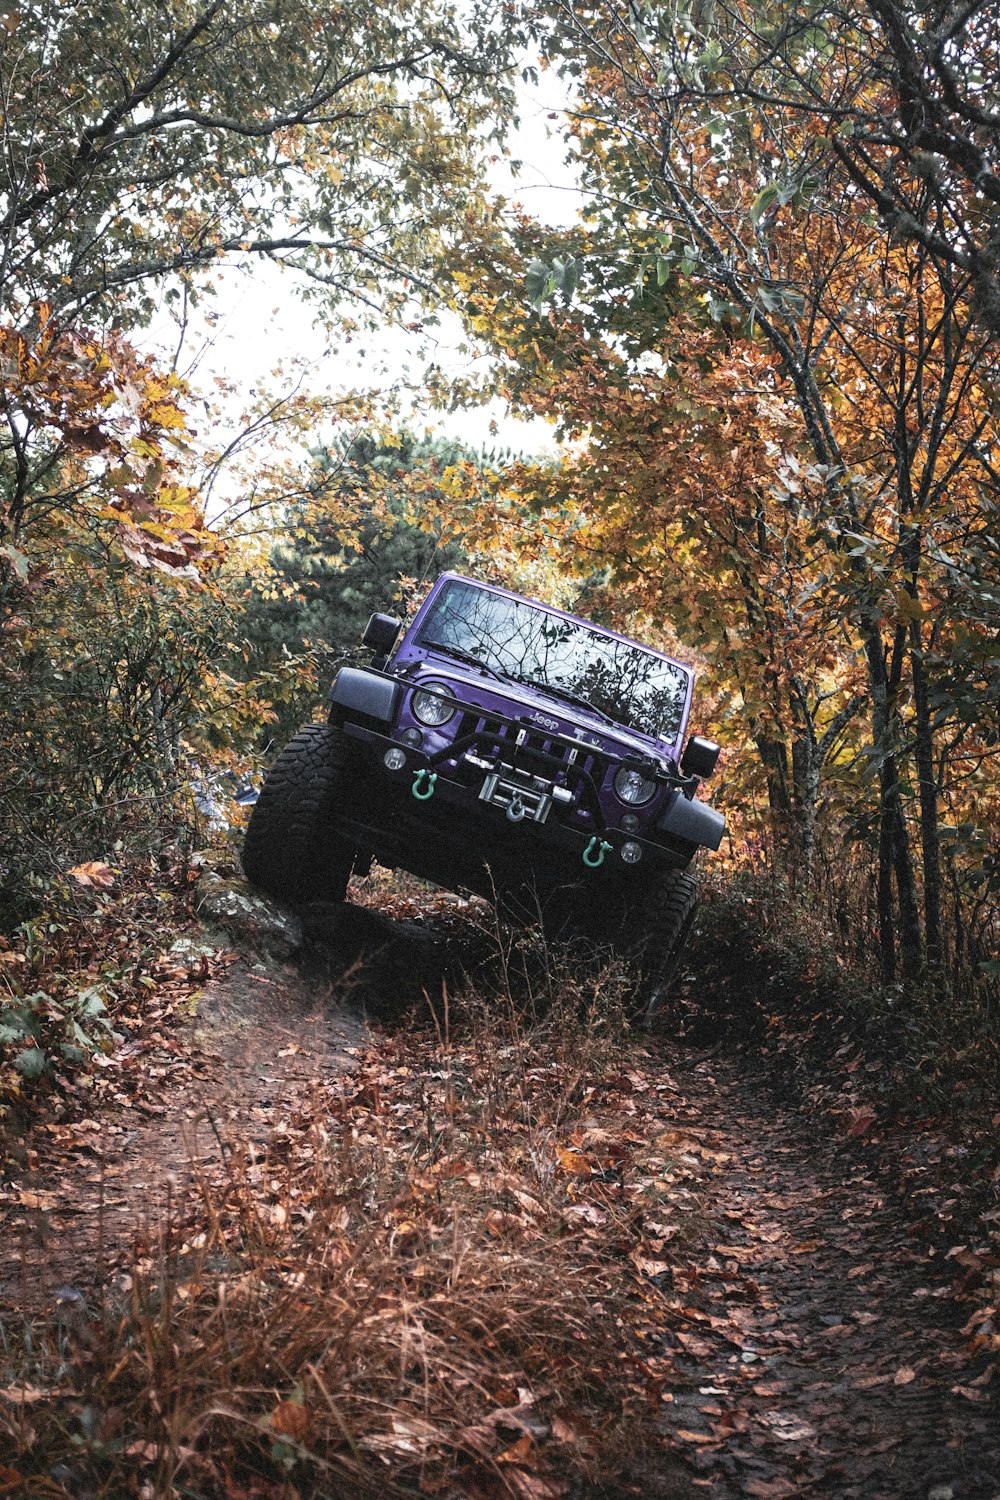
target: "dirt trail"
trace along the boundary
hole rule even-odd
[[[361,1041],[365,1028],[359,1015],[329,1001],[331,988],[316,974],[240,962],[206,987],[195,1014],[176,1039],[165,1038],[127,1054],[124,1062],[141,1064],[148,1087],[136,1096],[123,1091],[95,1120],[41,1124],[30,1137],[32,1171],[24,1172],[0,1198],[0,1227],[3,1249],[0,1277],[0,1311],[46,1311],[69,1289],[88,1298],[110,1283],[134,1254],[154,1251],[182,1196],[198,1173],[218,1169],[227,1150],[262,1146],[283,1115],[274,1105],[288,1103],[331,1069],[350,1065],[345,1048]]]
[[[1000,1348],[995,1329],[970,1353],[969,1317],[978,1304],[955,1298],[962,1262],[929,1248],[881,1174],[877,1146],[831,1136],[827,1123],[771,1096],[755,1060],[687,1052],[664,1044],[641,1052],[651,1090],[666,1069],[676,1085],[664,1123],[697,1144],[699,1164],[708,1164],[702,1204],[709,1240],[655,1281],[671,1313],[657,1362],[665,1376],[660,1480],[650,1474],[648,1495],[881,1500],[1000,1500],[1000,1437],[990,1350]],[[322,962],[262,970],[241,961],[208,988],[181,1047],[144,1057],[148,1092],[97,1121],[38,1128],[36,1165],[0,1196],[4,1272],[0,1285],[0,1314],[51,1307],[60,1286],[89,1295],[128,1262],[135,1234],[151,1249],[177,1189],[201,1168],[219,1170],[227,1144],[262,1152],[296,1095],[350,1060],[366,1033],[358,999],[426,988],[448,971],[449,954],[427,931],[352,912]],[[337,979],[347,972],[353,1009]],[[677,1481],[678,1452],[691,1477]]]
[[[90,1299],[111,1285],[136,1254],[155,1252],[179,1202],[200,1174],[218,1175],[230,1149],[263,1155],[269,1138],[294,1111],[295,1102],[331,1072],[351,1067],[351,1053],[367,1036],[366,1015],[389,1017],[410,1011],[425,991],[432,994],[461,958],[462,943],[445,941],[433,928],[354,905],[331,907],[319,903],[305,912],[310,940],[300,959],[281,964],[248,950],[201,993],[188,1020],[173,1031],[126,1046],[115,1063],[140,1083],[102,1089],[95,1117],[66,1124],[40,1119],[20,1151],[25,1167],[9,1185],[0,1184],[0,1314],[51,1311],[64,1290]]]
[[[676,1377],[664,1429],[690,1449],[690,1465],[713,1496],[748,1495],[767,1500],[810,1494],[826,1500],[993,1500],[1000,1495],[1000,1432],[992,1367],[985,1357],[970,1366],[968,1331],[960,1332],[976,1303],[957,1303],[952,1293],[961,1267],[919,1239],[880,1173],[876,1148],[832,1139],[824,1126],[795,1109],[774,1104],[752,1063],[716,1055],[677,1069],[680,1117],[699,1142],[717,1154],[704,1208],[721,1227],[715,1244],[688,1275],[674,1274],[668,1296],[682,1314],[669,1356]]]

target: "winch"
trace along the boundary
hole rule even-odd
[[[488,771],[479,795],[479,800],[503,809],[511,822],[530,821],[540,824],[544,823],[554,803],[567,806],[573,801],[573,794],[569,789],[529,774],[502,762],[499,768]]]

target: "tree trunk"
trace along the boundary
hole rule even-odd
[[[880,781],[879,876],[878,885],[882,978],[888,982],[895,974],[895,955],[889,956],[889,946],[893,941],[891,874],[895,877],[899,914],[899,933],[903,975],[910,979],[917,978],[924,968],[918,903],[909,846],[909,836],[902,810],[897,761],[891,746],[894,741],[892,703],[901,673],[903,634],[897,631],[891,672],[887,672],[885,653],[880,631],[873,623],[866,628],[866,659],[872,694],[872,725],[874,746],[881,750]]]
[[[898,792],[898,779],[891,809],[893,862],[899,909],[899,933],[903,977],[912,981],[918,980],[924,973],[924,960],[920,913],[910,848],[909,836]]]
[[[882,792],[879,823],[877,893],[877,911],[879,939],[881,979],[888,985],[896,979],[896,968],[895,921],[892,896],[892,846],[891,825],[884,812],[887,793],[884,768],[880,774]]]
[[[819,793],[821,766],[821,756],[815,740],[812,736],[800,735],[792,743],[792,765],[797,837],[798,871],[797,886],[806,891],[811,890],[815,883],[817,844],[817,808]]]
[[[941,862],[938,816],[938,798],[932,725],[919,621],[913,620],[910,626],[910,657],[916,720],[915,758],[918,777],[920,810],[921,849],[923,873],[925,938],[928,964],[931,969],[942,971],[944,963]]]
[[[790,813],[791,805],[787,749],[784,743],[768,736],[761,726],[751,724],[755,742],[762,763],[766,771],[769,803],[770,810],[784,817]]]

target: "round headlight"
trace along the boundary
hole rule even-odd
[[[645,777],[637,770],[623,766],[616,772],[613,783],[615,792],[622,802],[632,805],[640,805],[649,801],[656,793],[657,783]]]
[[[439,727],[449,722],[457,711],[457,702],[449,702],[448,698],[454,700],[456,695],[450,688],[443,686],[435,688],[434,692],[419,690],[414,693],[411,702],[411,710],[415,717],[424,724],[431,727]]]

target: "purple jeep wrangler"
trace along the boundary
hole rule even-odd
[[[718,849],[726,825],[723,815],[694,797],[700,781],[715,769],[719,746],[695,736],[682,747],[692,690],[691,669],[622,636],[495,586],[447,573],[438,580],[397,646],[401,622],[384,615],[372,616],[362,642],[375,653],[370,667],[341,666],[330,691],[329,723],[308,725],[291,740],[270,771],[251,816],[242,856],[250,881],[280,898],[342,900],[352,871],[365,871],[373,858],[450,888],[465,887],[560,932],[577,933],[612,945],[638,963],[642,1005],[650,1013],[667,990],[696,911],[699,887],[686,870],[699,847]]]

